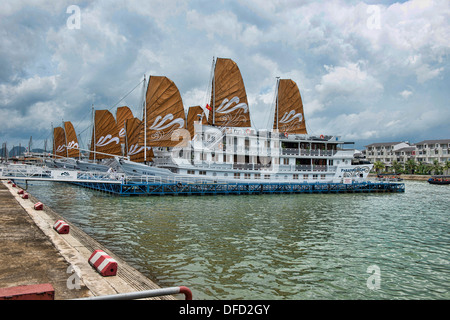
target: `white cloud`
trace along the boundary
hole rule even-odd
[[[443,67],[432,69],[429,65],[425,64],[423,64],[416,69],[417,80],[419,83],[423,83],[434,78],[438,77],[439,75],[444,69]]]
[[[57,86],[57,76],[41,77],[35,75],[31,78],[25,79],[15,85],[13,84],[0,84],[0,108],[4,108],[9,107],[18,110],[25,110],[29,102],[33,103],[41,101],[46,101],[54,97]]]
[[[400,94],[404,99],[408,99],[413,93],[412,91],[406,90],[402,90],[404,91],[400,92]]]
[[[322,76],[320,83],[315,86],[317,92],[328,99],[329,97],[333,98],[337,96],[345,96],[350,99],[354,99],[358,100],[363,99],[380,94],[383,90],[383,85],[375,77],[371,75],[365,70],[361,70],[361,62],[356,63],[349,63],[344,66],[329,66],[325,65],[324,67],[327,72],[326,74]]]

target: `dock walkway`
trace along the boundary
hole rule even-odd
[[[160,289],[159,286],[122,260],[68,221],[64,220],[70,225],[70,234],[59,234],[52,228],[56,220],[65,219],[44,204],[44,210],[34,210],[34,204],[39,201],[30,195],[28,199],[23,199],[18,193],[19,189],[1,180],[0,190],[0,288],[50,283],[55,291],[55,300],[62,300],[125,293],[147,290]],[[98,249],[103,250],[118,262],[117,276],[103,277],[89,265],[88,260],[93,251]],[[164,296],[151,299],[174,300],[175,296]],[[79,283],[79,290],[75,285]]]

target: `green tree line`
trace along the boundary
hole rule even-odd
[[[436,160],[431,164],[421,162],[417,162],[413,159],[409,159],[406,163],[401,163],[394,160],[391,165],[389,170],[394,173],[413,174],[417,174],[428,175],[432,174],[437,175],[448,174],[450,167],[450,161],[446,161],[445,164],[441,164]],[[386,165],[380,161],[375,161],[373,169],[378,173],[386,172]]]

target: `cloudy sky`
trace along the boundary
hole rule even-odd
[[[7,142],[9,148],[20,143],[25,146],[33,136],[33,147],[43,147],[45,138],[51,143],[51,127],[71,120],[85,145],[90,136],[91,109],[112,109],[123,104],[128,106],[140,117],[144,75],[163,75],[173,80],[180,90],[185,108],[194,105],[205,105],[209,98],[208,86],[213,57],[232,58],[238,65],[244,78],[254,127],[269,128],[277,77],[294,79],[301,90],[308,133],[338,135],[360,147],[372,142],[411,141],[450,138],[450,0],[370,1],[248,0],[213,1],[209,0],[188,1],[184,0],[126,0],[84,1],[2,0],[0,6],[0,143]]]

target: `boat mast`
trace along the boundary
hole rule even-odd
[[[143,97],[144,101],[143,106],[143,112],[144,130],[144,163],[146,163],[147,159],[147,135],[146,131],[147,125],[146,127],[147,122],[146,115],[146,93],[145,89],[146,83],[146,76],[144,73],[143,90]]]
[[[65,143],[66,152],[66,156],[67,158],[69,157],[68,154],[67,137],[67,133],[66,133],[64,120],[62,118],[62,125],[64,129]]]
[[[124,123],[125,133],[125,151],[124,156],[129,157],[128,155],[129,151],[128,142],[127,125],[127,121],[126,119]],[[129,158],[128,159],[129,161]]]
[[[56,158],[55,140],[54,133],[53,123],[51,122],[52,133],[52,137],[53,141],[52,139],[53,151],[53,158]]]
[[[276,127],[278,133],[278,131],[279,113],[278,98],[279,82],[280,77],[277,77],[277,82],[276,99]]]
[[[213,116],[213,127],[215,124],[215,65],[214,56],[213,59],[213,66],[212,64],[213,71],[212,82],[213,100],[213,104],[212,108]]]
[[[30,138],[28,147],[28,151],[31,155],[32,147],[32,136],[30,136]]]
[[[96,157],[96,146],[95,125],[95,116],[94,107],[92,103],[92,111],[93,129],[93,141],[92,139],[91,144],[93,144],[93,148],[92,149],[94,153],[93,159],[95,163]]]

